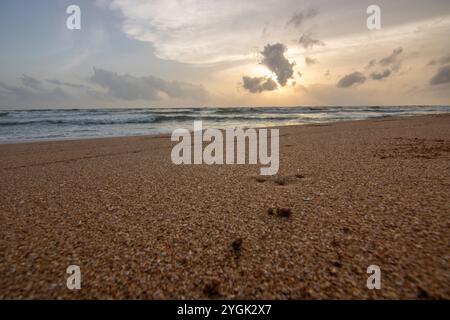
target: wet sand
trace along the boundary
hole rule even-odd
[[[92,298],[183,299],[187,298],[294,299],[344,298],[357,299],[373,298],[416,299],[450,298],[450,115],[347,122],[316,126],[285,127],[280,130],[280,170],[277,177],[261,178],[257,165],[173,165],[169,159],[173,143],[166,137],[137,137],[0,145],[0,298],[58,298],[69,299]],[[82,290],[71,291],[66,288],[66,268],[72,264],[81,266]],[[381,269],[381,290],[369,290],[366,286],[368,265],[378,265]]]

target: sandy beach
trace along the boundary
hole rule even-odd
[[[276,177],[259,176],[259,165],[173,165],[169,159],[173,143],[168,137],[135,137],[10,144],[0,145],[0,298],[135,299],[345,299],[450,299],[450,114],[344,122],[322,125],[284,127],[280,129],[280,169]],[[80,265],[82,276],[82,290],[71,291],[66,288],[66,268],[70,265]],[[369,290],[366,286],[368,265],[379,265],[382,273],[382,290]],[[289,210],[289,216],[276,215],[277,209]]]

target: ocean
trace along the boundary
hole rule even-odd
[[[145,135],[168,134],[177,128],[183,128],[192,129],[194,120],[203,120],[203,128],[252,127],[274,127],[290,125],[318,124],[349,120],[358,120],[398,116],[408,116],[446,113],[450,113],[450,106],[375,106],[371,107],[288,107],[228,108],[156,108],[86,109],[57,109],[35,110],[0,110],[0,143],[35,141],[56,140]]]

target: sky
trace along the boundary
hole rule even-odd
[[[0,109],[127,107],[226,107],[249,106],[336,106],[369,105],[450,105],[450,0],[369,0],[302,1],[298,0],[92,0],[79,1],[29,0],[0,1]],[[68,30],[66,22],[72,16],[65,11],[73,4],[80,8],[80,29]],[[367,20],[373,15],[366,10],[371,4],[380,7],[381,29],[368,29]]]

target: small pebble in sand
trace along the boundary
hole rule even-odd
[[[220,284],[219,280],[217,280],[215,279],[206,284],[203,290],[203,293],[209,298],[216,298],[220,296],[219,288]]]
[[[242,238],[239,238],[234,241],[233,240],[232,246],[233,250],[236,254],[238,252],[242,249],[242,245],[243,241]]]
[[[271,215],[275,215],[279,217],[285,218],[289,218],[292,214],[292,210],[289,208],[269,208],[268,210],[268,214]]]
[[[286,185],[286,179],[283,177],[278,177],[274,180],[276,184],[282,186]]]
[[[291,216],[292,212],[290,208],[279,208],[277,211],[277,215],[281,217],[287,218]]]
[[[262,183],[266,181],[266,178],[265,177],[261,177],[259,176],[255,178],[256,181],[260,183]]]

